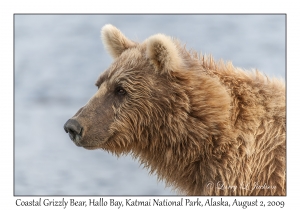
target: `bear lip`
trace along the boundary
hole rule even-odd
[[[95,146],[94,146],[81,146],[84,148],[88,150],[94,150],[99,148]]]
[[[93,150],[102,148],[103,144],[104,146],[106,142],[107,143],[112,137],[112,136],[105,138],[99,141],[98,140],[96,144],[84,144],[84,143],[80,137],[81,141],[75,142],[77,141],[74,141],[75,145],[79,146],[77,147],[82,147],[88,150]]]

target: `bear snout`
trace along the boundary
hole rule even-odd
[[[64,125],[64,131],[65,129],[66,133],[69,133],[69,136],[74,143],[78,146],[80,146],[79,140],[80,142],[83,129],[83,128],[77,121],[73,119],[69,119]]]

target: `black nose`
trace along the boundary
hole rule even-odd
[[[70,138],[74,141],[76,138],[76,136],[81,137],[82,131],[83,130],[82,126],[78,123],[79,122],[73,119],[69,119],[65,124],[64,126],[64,130],[68,133],[69,133]]]

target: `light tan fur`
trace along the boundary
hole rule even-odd
[[[147,56],[153,64],[155,67],[157,71],[161,71],[161,72],[174,70],[181,66],[182,64],[177,47],[173,42],[169,40],[169,38],[162,34],[158,34],[149,38],[145,43],[147,44],[146,51]]]
[[[180,193],[188,195],[286,195],[286,135],[285,84],[282,80],[268,78],[258,71],[244,71],[235,67],[231,63],[215,62],[211,56],[203,56],[191,51],[187,51],[177,40],[161,34],[155,35],[141,43],[136,43],[127,39],[117,28],[107,24],[102,30],[102,38],[107,49],[115,59],[113,63],[105,73],[101,75],[96,84],[101,92],[101,85],[105,81],[106,92],[101,99],[92,100],[75,115],[76,119],[81,125],[84,131],[77,145],[90,149],[101,148],[118,155],[130,153],[160,178],[165,180],[167,184],[174,187]],[[119,91],[121,86],[126,92]]]
[[[109,53],[110,53],[112,57],[116,58],[120,55],[121,55],[123,51],[134,46],[136,44],[135,43],[125,37],[118,29],[113,26],[109,24],[108,24],[104,26],[102,32],[102,39],[104,44],[105,42],[105,46]]]

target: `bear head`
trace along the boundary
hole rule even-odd
[[[228,118],[230,100],[224,88],[220,88],[219,82],[215,79],[205,79],[207,76],[199,64],[199,60],[197,56],[186,51],[177,40],[162,34],[153,35],[141,43],[137,43],[125,37],[118,29],[111,25],[105,25],[102,29],[102,40],[107,50],[114,59],[110,67],[98,78],[96,85],[98,89],[92,98],[70,119],[66,123],[64,128],[76,145],[88,149],[94,149],[101,148],[112,152],[116,154],[129,153],[137,154],[141,151],[158,151],[167,152],[164,148],[175,148],[180,149],[190,137],[196,141],[200,139],[209,139],[209,135],[216,133],[224,126],[223,120]],[[219,91],[209,92],[218,85]],[[196,79],[200,74],[202,79]],[[220,103],[227,104],[220,107]],[[198,148],[200,144],[195,142]],[[213,99],[217,97],[218,101]]]

